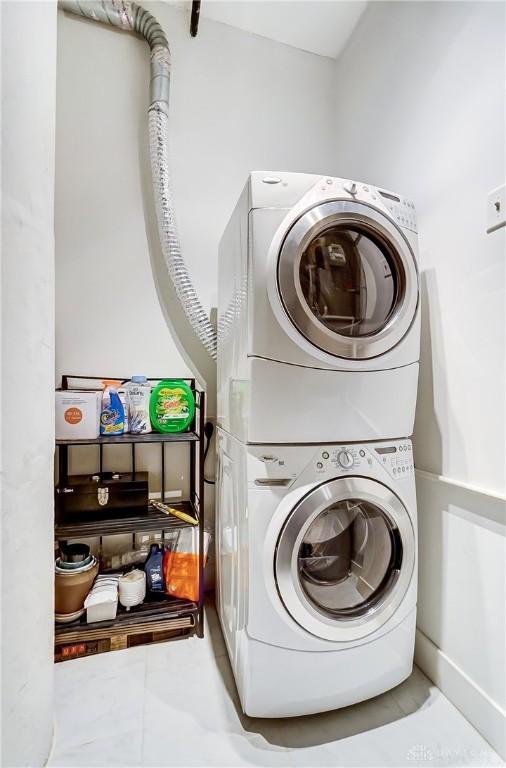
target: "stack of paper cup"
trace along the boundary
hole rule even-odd
[[[138,605],[143,602],[146,594],[146,575],[144,571],[138,569],[134,569],[119,578],[119,601],[124,607],[129,608]]]

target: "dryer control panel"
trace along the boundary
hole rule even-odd
[[[407,199],[399,197],[395,194],[377,189],[378,193],[382,199],[384,204],[397,224],[417,233],[417,225],[415,208],[413,202]]]
[[[401,479],[414,474],[414,466],[412,445],[410,440],[390,442],[367,444],[355,444],[323,447],[314,457],[314,466],[317,476],[322,475],[348,473],[361,473],[366,474],[377,461],[394,479]]]
[[[363,201],[370,204],[374,207],[378,207],[379,202],[386,208],[397,225],[410,230],[416,234],[418,230],[415,206],[412,201],[393,192],[350,181],[345,181],[342,185],[342,189],[356,201]],[[339,187],[341,180],[327,179],[326,185],[322,186],[320,191],[328,193],[332,189],[332,185]]]

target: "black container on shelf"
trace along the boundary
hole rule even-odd
[[[75,516],[84,517],[88,514],[96,518],[100,517],[109,518],[116,511],[122,514],[136,514],[146,511],[148,506],[148,472],[122,473],[101,472],[90,475],[71,475],[66,478],[66,482],[57,486],[55,490],[55,498],[56,518],[58,522],[67,521]]]

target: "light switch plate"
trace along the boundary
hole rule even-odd
[[[487,233],[490,233],[506,225],[506,185],[503,185],[489,193],[487,208]]]

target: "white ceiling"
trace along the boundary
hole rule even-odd
[[[321,55],[336,58],[343,48],[365,9],[367,2],[359,0],[202,0],[201,9],[201,16],[211,19],[308,51]]]

